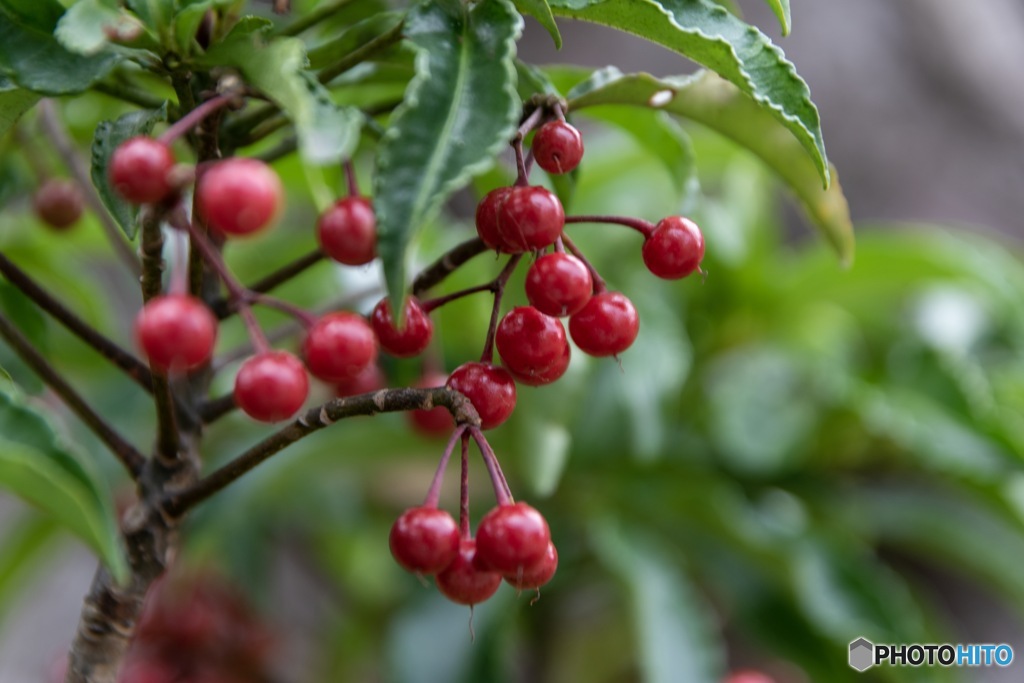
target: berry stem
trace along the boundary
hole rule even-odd
[[[495,453],[480,430],[475,427],[470,427],[469,431],[479,448],[491,479],[496,499],[499,505],[508,505],[514,502],[512,495]]]
[[[576,216],[565,216],[565,223],[599,223],[616,224],[631,228],[639,232],[646,238],[650,236],[654,231],[656,226],[649,222],[641,219],[619,216],[583,215]]]
[[[485,291],[495,291],[496,281],[491,282],[457,291],[450,294],[424,301],[420,303],[421,308],[428,313],[448,303],[473,294]]]
[[[471,536],[469,508],[469,479],[468,446],[470,435],[464,431],[461,435],[461,467],[460,490],[460,516],[459,520],[460,528],[460,537],[468,540]]]
[[[563,233],[561,237],[565,247],[576,257],[582,261],[589,271],[593,282],[593,290],[594,294],[599,294],[607,290],[606,282],[600,275],[596,269],[569,237]]]
[[[517,133],[513,141],[517,139],[521,141],[541,122],[544,116],[543,108],[538,106],[534,108],[532,112],[525,118],[518,128]]]
[[[414,280],[412,286],[413,295],[419,296],[424,292],[439,284],[449,275],[474,257],[489,250],[479,237],[474,237],[453,247],[420,273]]]
[[[281,267],[253,283],[245,287],[247,291],[258,294],[263,294],[290,280],[325,258],[323,252],[318,248]],[[219,298],[209,306],[220,321],[235,313],[230,300],[226,298]]]
[[[494,341],[496,330],[498,324],[501,304],[505,287],[508,281],[522,257],[522,253],[511,256],[505,267],[493,282],[494,300],[487,334],[481,359],[482,362],[491,363],[493,359]]]
[[[343,163],[345,173],[348,196],[353,197],[358,197],[360,194],[354,165],[350,157]]]
[[[188,132],[211,114],[238,99],[240,92],[233,91],[218,95],[201,104],[177,121],[159,136],[156,140],[168,146],[177,139]]]
[[[514,186],[527,186],[529,183],[528,179],[529,175],[529,170],[527,167],[524,156],[522,138],[517,136],[511,143],[513,147],[515,154],[517,169],[517,177]]]
[[[456,443],[466,430],[465,425],[460,425],[454,431],[447,444],[439,463],[424,501],[423,507],[434,508],[438,506],[444,475]]]
[[[566,250],[561,235],[556,239],[554,246],[554,253],[560,253],[564,254]]]

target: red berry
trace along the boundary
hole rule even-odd
[[[511,191],[511,187],[500,187],[487,194],[479,203],[476,210],[476,224],[478,235],[488,248],[506,251],[502,247],[503,241],[498,231],[498,212]]]
[[[636,339],[639,329],[639,319],[636,309],[627,297],[617,292],[605,292],[593,296],[583,308],[569,319],[569,328],[572,339],[581,350],[592,356],[607,356],[616,355],[626,350]]]
[[[290,417],[299,410],[307,397],[309,385],[305,369],[298,357],[284,351],[272,351],[253,356],[243,363],[236,377],[234,395],[237,405],[252,418],[264,422],[276,422]]]
[[[78,221],[83,211],[84,200],[78,185],[73,181],[61,179],[49,179],[38,188],[33,197],[33,207],[38,217],[48,225],[59,230],[69,227]]]
[[[396,561],[407,571],[427,575],[434,574],[445,569],[456,559],[459,549],[459,527],[450,514],[435,507],[417,507],[406,510],[396,521],[392,527],[389,538],[390,549]]]
[[[147,204],[159,202],[168,196],[172,190],[167,175],[175,164],[174,155],[166,144],[145,136],[130,138],[118,146],[111,156],[108,173],[111,182],[115,190],[128,201],[137,204]]]
[[[552,383],[560,378],[565,372],[569,365],[571,357],[571,348],[567,340],[566,340],[559,358],[556,362],[543,371],[529,375],[520,374],[513,372],[511,374],[518,383],[530,386],[540,386]]]
[[[414,429],[427,436],[437,436],[449,434],[454,426],[453,418],[447,408],[437,407],[429,410],[415,410],[406,412],[407,418]],[[437,373],[430,373],[414,385],[419,388],[432,388],[445,386],[448,376]]]
[[[200,175],[197,185],[196,196],[199,213],[213,228],[227,235],[247,235],[258,231],[268,225],[278,212],[283,202],[283,190],[280,179],[268,165],[257,159],[237,157],[215,163]]]
[[[340,398],[348,397],[373,392],[386,387],[386,377],[377,364],[370,364],[354,377],[335,384],[335,395]]]
[[[557,551],[553,543],[549,542],[546,550],[542,557],[534,563],[524,567],[518,572],[504,577],[507,582],[518,590],[537,589],[549,582],[556,572],[558,563],[558,556]]]
[[[697,270],[705,252],[704,238],[699,228],[692,220],[679,216],[671,216],[659,222],[650,236],[646,238],[642,250],[643,259],[649,270],[658,277],[665,279],[680,279]]]
[[[376,361],[378,352],[376,338],[368,323],[359,315],[347,312],[337,312],[328,314],[319,319],[309,331],[303,347],[303,351],[307,366],[313,375],[325,381],[338,383],[353,378],[368,366]]]
[[[451,564],[436,576],[436,582],[441,593],[454,602],[466,605],[475,605],[488,599],[496,592],[501,582],[501,575],[495,572],[479,570],[475,564],[476,544],[474,539],[462,539],[459,544],[458,556]]]
[[[180,678],[178,668],[158,659],[133,658],[126,662],[118,677],[118,683],[172,683]]]
[[[388,299],[384,297],[376,306],[371,315],[371,324],[381,346],[390,354],[399,357],[412,357],[422,352],[430,342],[433,331],[432,321],[414,297],[407,297],[405,304],[405,318],[403,327],[399,330],[395,324]]]
[[[511,373],[518,376],[532,377],[543,373],[561,360],[567,343],[565,332],[561,322],[556,318],[544,314],[531,306],[514,308],[503,317],[496,330],[495,342],[502,360]]]
[[[750,670],[745,670],[730,674],[724,683],[775,683],[773,678],[761,672]]]
[[[135,322],[135,332],[138,343],[153,367],[162,371],[175,370],[192,370],[208,361],[212,354],[217,332],[217,320],[199,299],[185,295],[167,295],[153,298],[140,311]]]
[[[497,210],[497,224],[501,250],[513,253],[545,248],[553,244],[560,235],[564,226],[564,213],[562,205],[558,197],[544,187],[536,186],[514,186]]]
[[[522,502],[500,505],[488,512],[481,521],[477,530],[477,548],[476,561],[480,567],[487,568],[505,575],[514,575],[541,560],[547,551],[550,540],[550,533],[547,522],[537,510]]]
[[[577,167],[583,155],[584,150],[581,135],[577,129],[566,122],[558,120],[546,123],[536,133],[532,143],[532,148],[536,162],[543,169],[549,173],[560,174],[568,173]]]
[[[526,277],[525,286],[526,295],[531,304],[543,313],[553,316],[571,316],[582,308],[591,297],[593,286],[592,279],[589,269],[580,259],[566,253],[551,253],[540,257],[529,269]]]
[[[511,375],[504,369],[488,363],[476,362],[469,362],[458,367],[447,380],[446,386],[463,394],[472,404],[481,418],[481,429],[491,429],[505,422],[514,410],[516,399],[515,383]]]
[[[329,257],[342,264],[354,266],[367,264],[375,258],[376,242],[376,222],[373,207],[370,201],[364,197],[350,196],[339,200],[324,212],[317,224],[318,239],[323,250]]]

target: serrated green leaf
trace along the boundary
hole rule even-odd
[[[715,637],[710,612],[686,577],[652,541],[637,540],[637,534],[618,529],[613,522],[604,519],[601,524],[595,524],[591,536],[595,551],[602,563],[625,583],[631,596],[642,679],[646,683],[716,683],[723,679],[724,671],[720,641]]]
[[[833,167],[833,181],[828,190],[822,190],[817,170],[802,148],[779,122],[733,85],[709,72],[701,72],[692,76],[660,79],[644,73],[624,75],[610,67],[596,73],[569,93],[569,107],[575,109],[604,104],[629,104],[656,108],[691,119],[727,137],[756,155],[777,173],[802,202],[811,219],[836,250],[845,266],[852,262],[854,250],[853,228],[848,205]]]
[[[514,44],[522,29],[522,20],[507,0],[498,0],[467,6],[456,0],[423,3],[412,10],[406,19],[406,35],[417,51],[416,63],[417,75],[409,85],[403,105],[396,112],[378,150],[375,198],[378,226],[378,250],[383,262],[388,289],[397,309],[405,287],[405,252],[415,233],[437,211],[445,200],[476,173],[482,172],[513,133],[520,114],[521,103],[515,91]]]
[[[765,0],[768,5],[779,21],[783,37],[787,35],[792,31],[792,22],[791,15],[790,0]]]
[[[26,90],[47,95],[61,95],[81,92],[108,73],[121,58],[116,54],[108,52],[86,56],[69,51],[50,33],[51,28],[43,27],[43,22],[51,20],[55,11],[50,0],[38,0],[45,9],[34,15],[19,13],[19,6],[10,5],[6,2],[0,5],[0,72]]]
[[[561,49],[562,45],[562,39],[550,6],[546,0],[513,0],[515,7],[520,13],[532,16],[549,34],[554,42],[556,49]]]
[[[811,100],[807,85],[797,74],[793,65],[765,34],[740,20],[723,8],[706,0],[607,0],[595,4],[588,0],[555,0],[551,3],[554,14],[601,24],[636,35],[662,45],[712,69],[731,82],[790,130],[810,156],[825,188],[829,185],[829,169],[817,109]]]
[[[116,192],[111,184],[107,171],[110,158],[116,148],[123,142],[132,137],[149,134],[157,122],[167,121],[167,107],[166,102],[159,110],[141,110],[128,113],[114,121],[103,121],[96,127],[91,152],[91,178],[103,203],[129,239],[134,239],[138,229],[137,221],[138,207],[127,202]]]
[[[224,41],[213,48],[199,61],[206,66],[234,66],[240,70],[248,82],[258,88],[284,110],[295,124],[299,140],[299,151],[304,161],[317,165],[333,164],[350,155],[357,143],[363,120],[362,114],[353,107],[340,107],[333,102],[329,91],[321,85],[311,73],[305,70],[306,54],[303,42],[296,38],[268,38],[267,32],[272,26],[271,22],[249,16],[238,24]]]
[[[64,13],[57,25],[54,35],[63,47],[71,52],[83,55],[93,55],[101,51],[108,42],[107,29],[120,23],[124,18],[118,10],[117,5],[109,0],[79,0]]]
[[[0,92],[0,138],[4,135],[17,121],[23,114],[34,106],[42,98],[39,94],[20,89],[12,89]]]

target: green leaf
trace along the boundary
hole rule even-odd
[[[416,63],[417,75],[409,85],[403,105],[396,112],[378,150],[375,193],[378,227],[378,245],[393,306],[398,307],[405,287],[405,260],[407,247],[418,230],[456,189],[465,184],[472,176],[487,169],[495,155],[513,134],[522,106],[515,89],[515,41],[521,33],[522,21],[507,0],[496,0],[469,6],[455,0],[436,2],[424,2],[412,10],[406,20],[406,35],[417,51]]]
[[[34,577],[47,553],[58,537],[58,526],[50,519],[34,513],[25,519],[18,520],[17,524],[10,524],[0,540],[0,629],[3,629],[5,616],[11,615],[11,603],[25,593],[28,583]]]
[[[512,0],[516,8],[521,14],[530,15],[540,23],[543,28],[549,33],[554,42],[556,49],[561,49],[562,45],[562,39],[550,6],[546,0]]]
[[[127,0],[125,5],[139,17],[146,28],[159,36],[161,41],[165,41],[171,34],[170,29],[175,7],[175,0]]]
[[[765,0],[768,5],[776,16],[780,24],[782,35],[785,36],[791,32],[792,28],[791,10],[790,5],[790,0]]]
[[[330,93],[305,69],[306,55],[303,42],[296,38],[268,39],[267,32],[273,25],[266,20],[250,17],[240,22],[223,42],[212,49],[199,61],[206,66],[234,66],[242,72],[248,82],[258,88],[284,110],[295,125],[299,139],[299,151],[304,161],[317,165],[335,164],[352,153],[357,143],[363,120],[362,114],[354,108],[337,106],[331,99]]]
[[[356,50],[362,48],[376,39],[395,30],[404,21],[404,14],[399,12],[384,12],[357,23],[341,34],[309,50],[308,56],[311,69],[319,69],[339,61]]]
[[[623,75],[613,67],[596,73],[587,81],[576,86],[569,94],[569,106],[573,109],[605,104],[628,104],[658,108],[696,121],[727,137],[756,155],[777,173],[801,201],[813,222],[834,247],[845,266],[852,262],[854,249],[853,229],[848,206],[837,176],[827,190],[822,189],[817,170],[802,148],[773,117],[733,85],[709,72],[701,72],[692,76],[659,79],[644,73]]]
[[[107,29],[127,19],[118,10],[116,4],[105,0],[79,0],[66,11],[58,23],[54,35],[63,47],[71,52],[83,55],[93,55],[101,51],[108,42]]]
[[[102,201],[129,239],[134,239],[138,229],[137,221],[138,207],[127,202],[116,192],[110,182],[107,170],[111,155],[120,144],[130,138],[141,135],[148,135],[156,123],[167,120],[166,102],[160,109],[134,111],[124,115],[114,121],[103,121],[96,127],[91,152],[91,178]]]
[[[11,393],[0,391],[0,462],[0,485],[45,511],[96,551],[119,581],[127,575],[127,567],[120,548],[116,519],[110,503],[110,497],[98,477],[59,438],[45,417]]]
[[[120,59],[116,54],[109,52],[86,56],[69,51],[51,34],[52,27],[47,27],[45,23],[52,19],[54,11],[50,0],[40,0],[40,4],[48,8],[45,13],[29,15],[19,12],[19,8],[7,2],[0,3],[0,72],[24,89],[47,95],[61,95],[82,92],[94,82],[107,74]]]
[[[595,525],[591,538],[600,560],[627,585],[632,601],[642,679],[646,683],[716,683],[723,679],[723,654],[714,633],[713,620],[708,608],[684,575],[654,543],[636,539],[638,534],[618,529],[609,519]]]
[[[0,92],[0,138],[16,123],[20,116],[33,107],[41,98],[38,94],[21,89],[13,89]]]
[[[553,0],[552,9],[559,15],[601,24],[634,34],[664,46],[714,70],[749,96],[793,133],[810,155],[825,189],[829,183],[829,170],[817,109],[811,100],[808,86],[797,74],[793,65],[766,35],[735,17],[725,9],[706,0],[608,0],[595,4],[588,0]]]

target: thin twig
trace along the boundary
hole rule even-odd
[[[88,404],[61,376],[32,344],[7,317],[0,314],[0,334],[17,354],[63,401],[80,420],[100,439],[125,467],[133,479],[137,478],[146,461],[144,456],[121,436],[94,411]]]
[[[636,230],[646,237],[650,236],[657,227],[648,221],[636,218],[620,216],[586,215],[573,215],[565,217],[565,224],[584,223],[592,223],[615,224],[624,226]]]
[[[419,298],[427,290],[437,285],[452,273],[472,258],[488,250],[488,248],[478,236],[459,244],[444,254],[432,264],[423,270],[414,280],[412,286],[412,293]]]
[[[259,280],[245,287],[248,291],[261,294],[268,292],[290,280],[325,258],[323,252],[318,248],[277,269]],[[236,308],[229,298],[223,297],[213,302],[210,307],[219,320],[225,319],[236,313]]]
[[[178,516],[223,489],[255,467],[290,445],[313,433],[345,418],[389,412],[413,410],[429,410],[440,406],[449,409],[458,424],[479,425],[479,417],[469,400],[457,392],[444,388],[422,389],[387,389],[352,397],[335,399],[318,407],[309,410],[282,429],[274,433],[195,484],[179,492],[169,495],[164,502],[164,508],[172,517]]]
[[[522,257],[522,254],[517,254],[510,257],[508,262],[493,283],[494,298],[488,330],[481,359],[482,362],[489,363],[493,360],[494,341],[505,287],[508,281]]]

